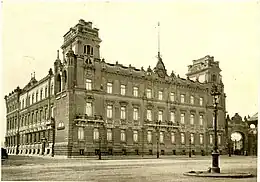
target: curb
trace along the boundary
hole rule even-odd
[[[248,173],[212,173],[205,171],[188,171],[190,172],[186,172],[182,174],[186,176],[199,177],[204,177],[221,178],[246,178],[255,177],[252,174]]]

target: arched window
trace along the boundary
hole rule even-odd
[[[68,82],[67,81],[67,75],[66,70],[63,71],[64,83]]]
[[[54,86],[52,82],[51,84],[51,89],[50,87],[51,90],[50,91],[52,96],[54,94],[53,90],[54,92]]]
[[[61,92],[61,78],[60,74],[58,74],[56,79],[57,83],[57,92]]]
[[[49,97],[48,96],[48,90],[46,85],[45,90],[45,98]]]
[[[36,102],[38,102],[38,90],[36,93]]]
[[[215,74],[213,74],[212,77],[212,81],[215,82],[216,80],[217,79]]]
[[[42,100],[43,96],[43,89],[41,89],[40,92],[40,100]]]

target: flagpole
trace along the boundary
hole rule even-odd
[[[160,22],[158,22],[158,57],[160,57]]]

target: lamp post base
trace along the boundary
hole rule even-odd
[[[159,158],[159,152],[157,152],[157,158]]]
[[[220,168],[218,167],[211,167],[211,173],[220,173]]]
[[[211,173],[220,173],[219,162],[219,153],[214,151],[212,154],[212,162]]]

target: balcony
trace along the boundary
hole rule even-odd
[[[76,116],[74,120],[74,124],[75,122],[76,126],[80,126],[85,124],[86,123],[104,123],[104,122],[101,116],[93,115],[95,116],[89,116],[86,114],[80,114]]]

